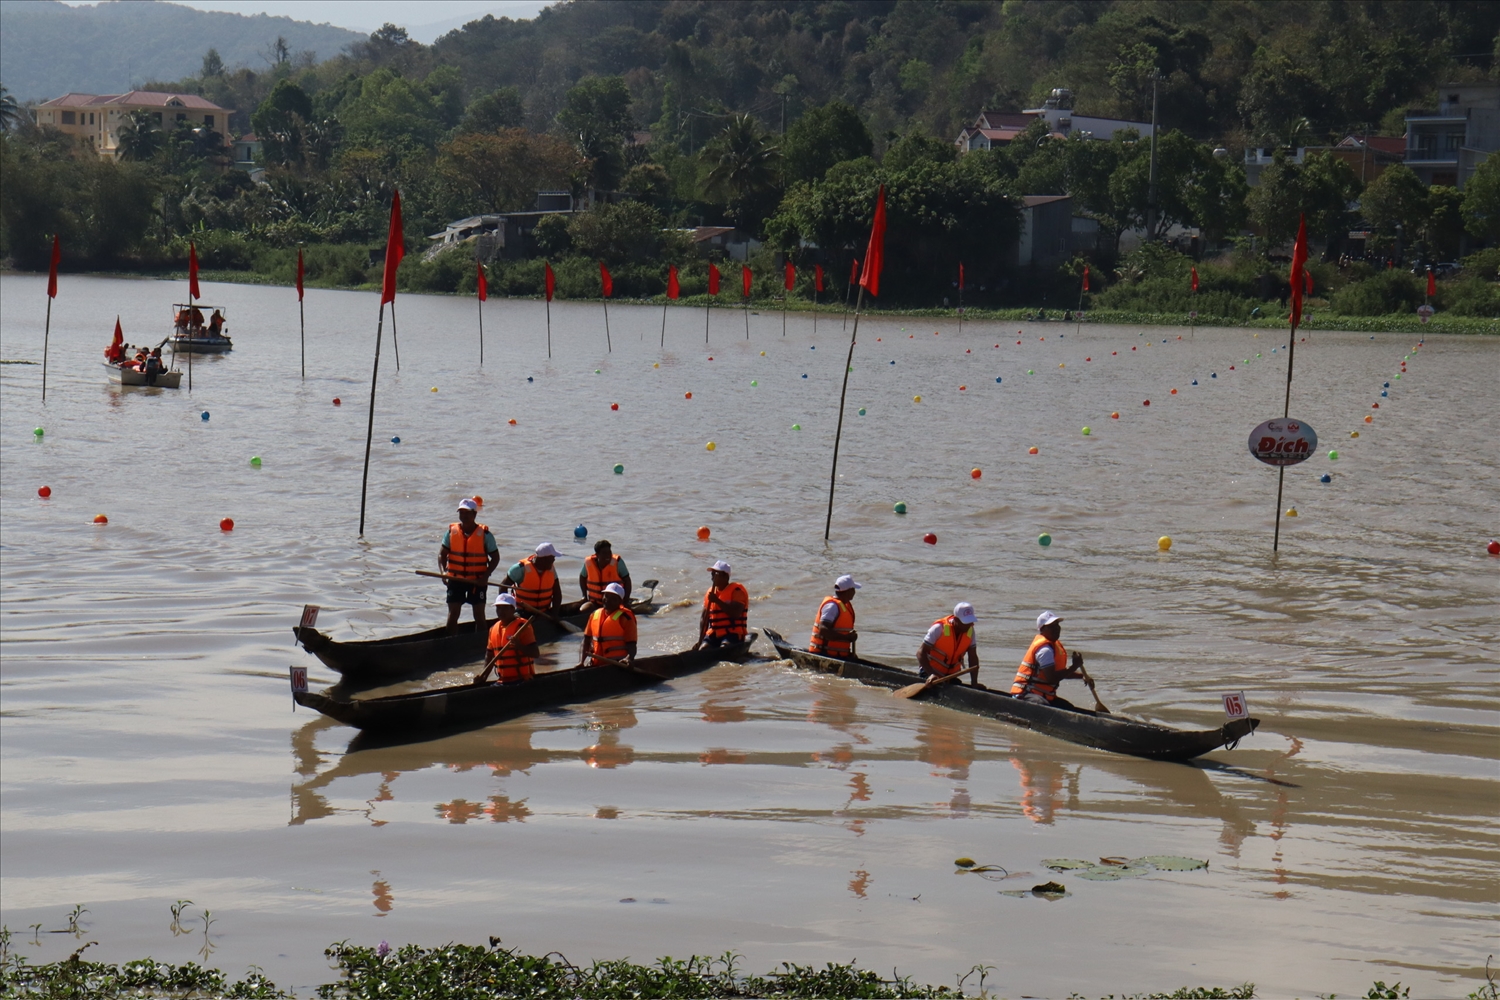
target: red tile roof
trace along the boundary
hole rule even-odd
[[[170,101],[177,100],[183,108],[204,111],[221,111],[227,113],[232,109],[224,108],[202,97],[196,95],[141,91],[133,91],[119,95],[95,95],[72,92],[42,103],[38,107],[72,107],[105,105],[159,107],[167,107]]]

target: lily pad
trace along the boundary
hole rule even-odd
[[[1044,859],[1041,865],[1054,870],[1063,871],[1077,869],[1086,869],[1095,867],[1095,863],[1086,860],[1074,859]]]
[[[1145,867],[1123,866],[1108,865],[1092,867],[1073,871],[1076,877],[1093,881],[1110,881],[1146,875],[1151,873],[1153,869]]]
[[[972,858],[962,857],[954,861],[955,866],[966,869],[974,867],[976,863]]]
[[[1127,863],[1132,866],[1148,866],[1165,871],[1187,871],[1207,868],[1209,863],[1205,860],[1201,860],[1180,856],[1157,855],[1132,859]]]
[[[1053,895],[1062,894],[1066,892],[1065,887],[1061,884],[1054,881],[1048,881],[1048,882],[1034,886],[1031,891],[1035,893]]]

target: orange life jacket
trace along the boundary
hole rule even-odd
[[[728,603],[742,603],[746,609],[734,614],[726,607],[709,599],[717,590],[711,586],[705,594],[702,606],[708,613],[708,624],[705,633],[705,637],[742,637],[746,634],[749,597],[747,589],[740,582],[731,582],[723,590],[717,591],[719,600]]]
[[[487,646],[488,652],[492,653],[503,648],[515,637],[515,642],[495,659],[496,681],[501,684],[527,680],[534,677],[533,659],[518,652],[518,647],[535,643],[529,620],[516,616],[508,626],[497,621],[490,629]]]
[[[612,612],[603,607],[593,612],[586,626],[584,634],[593,638],[592,658],[625,659],[628,654],[627,643],[636,640],[635,617],[631,610],[623,606]]]
[[[447,570],[449,576],[477,583],[485,578],[485,571],[488,566],[488,556],[485,550],[484,538],[489,529],[485,525],[476,523],[474,531],[466,537],[460,522],[454,522],[449,526]]]
[[[825,598],[820,605],[810,641],[810,650],[820,655],[836,658],[847,658],[852,654],[853,644],[847,633],[853,632],[855,621],[855,614],[852,603],[839,600],[836,596],[830,596]],[[822,636],[823,628],[822,614],[830,602],[839,605],[840,609],[838,616],[832,627],[835,635],[825,641]]]
[[[555,565],[544,573],[536,569],[534,555],[521,560],[520,564],[523,569],[523,579],[515,585],[513,592],[519,604],[535,609],[546,610],[551,607],[556,581]]]
[[[1018,697],[1030,693],[1040,694],[1049,702],[1056,699],[1057,683],[1043,683],[1036,679],[1039,671],[1035,658],[1038,651],[1045,646],[1052,646],[1054,653],[1054,670],[1061,671],[1067,668],[1066,650],[1061,642],[1048,640],[1044,635],[1038,634],[1033,640],[1020,665],[1012,686],[1011,694]]]
[[[602,602],[605,585],[610,583],[623,581],[617,568],[621,558],[613,554],[608,562],[601,567],[597,553],[587,557],[584,562],[586,577],[586,586],[587,600],[597,603]]]
[[[932,645],[928,655],[928,662],[936,675],[945,676],[958,672],[962,665],[964,656],[973,645],[973,632],[972,627],[959,636],[956,616],[949,615],[936,621],[933,625],[942,625],[943,631],[936,644]]]

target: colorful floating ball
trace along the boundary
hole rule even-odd
[[[261,458],[259,455],[250,457],[249,464],[253,467],[259,468],[262,464]]]
[[[1038,544],[1043,547],[1049,547],[1053,541],[1052,536],[1048,533],[1043,533],[1038,536]]]
[[[41,427],[36,427],[33,431],[34,437],[40,438],[44,436],[44,429]]]
[[[765,351],[761,351],[759,355],[763,357],[767,355]]]
[[[1033,446],[1028,449],[1028,455],[1035,455],[1039,454],[1039,447]]]
[[[816,350],[816,346],[814,345],[813,345],[808,349],[816,351],[814,350]],[[712,360],[711,358],[710,360]]]
[[[1159,537],[1157,544],[1160,551],[1164,552],[1169,551],[1172,545],[1172,540],[1170,536],[1164,536]]]
[[[1212,379],[1216,379],[1217,377],[1217,373],[1211,373],[1211,377]]]
[[[893,506],[893,512],[899,515],[903,515],[907,513],[907,504],[904,502],[896,502]]]
[[[108,517],[103,513],[97,513],[93,519],[93,523],[98,524],[108,524]]]
[[[235,524],[234,519],[227,517],[220,519],[219,526],[221,531],[228,532],[233,531]]]
[[[1149,399],[1143,401],[1143,406],[1145,406],[1149,407],[1150,403]]]
[[[1059,363],[1058,367],[1061,368],[1065,368],[1065,363]]]
[[[998,384],[1002,383],[1002,377],[996,377],[995,382]]]
[[[710,528],[706,526],[700,526],[696,532],[696,537],[701,541],[705,541],[709,540],[711,533]]]
[[[534,381],[534,377],[530,376],[527,377],[527,382],[529,383],[533,383]]]
[[[1091,436],[1091,428],[1088,426],[1084,426],[1082,429],[1082,436]]]
[[[1028,375],[1032,375],[1035,374],[1034,370],[1028,369],[1027,372]]]
[[[712,441],[708,441],[705,446],[706,450],[711,452],[716,450],[716,443]]]
[[[970,473],[971,479],[978,480],[982,478],[982,470],[978,468],[973,468]]]
[[[430,388],[430,393],[435,393],[439,392],[438,387],[434,386]]]
[[[933,533],[926,533],[923,537],[924,543],[931,545],[936,545],[937,541],[937,536]]]
[[[866,416],[866,408],[862,407],[857,410],[859,416]]]
[[[616,403],[611,403],[610,409],[613,411],[619,411],[619,405],[616,401]]]
[[[45,499],[50,497],[52,492],[50,486],[43,485],[38,490],[38,496]]]
[[[1388,390],[1383,390],[1381,394],[1382,398],[1388,398]]]
[[[757,387],[758,385],[758,380],[751,380],[750,384],[752,388],[753,387]]]
[[[599,369],[595,369],[594,372],[596,374],[601,374],[603,370]]]
[[[657,369],[661,368],[659,363],[654,363],[652,367]],[[530,381],[530,379],[527,380]]]
[[[1384,384],[1383,382],[1383,388],[1389,388],[1390,384],[1389,382],[1385,382]]]
[[[805,373],[801,375],[802,380],[803,379],[807,379],[809,377]]]
[[[1353,431],[1349,433],[1351,438],[1359,438],[1359,431]]]
[[[1285,512],[1285,516],[1289,517],[1297,517],[1298,515],[1296,508],[1290,508]]]
[[[1118,411],[1115,411],[1110,414],[1111,419],[1115,419],[1118,420],[1120,415],[1119,415]]]
[[[959,387],[959,391],[966,391],[967,387],[966,385],[960,385]]]
[[[1319,481],[1325,484],[1331,483],[1331,474],[1325,473],[1320,476]]]
[[[693,398],[692,392],[687,392],[684,394],[684,398],[690,400]]]
[[[1500,541],[1491,539],[1486,547],[1486,551],[1491,555],[1500,555]]]
[[[482,508],[484,504],[484,501],[482,497],[476,494],[471,499],[475,502],[476,506]]]
[[[205,422],[210,421],[210,415],[209,411],[202,411],[200,415],[200,419]]]
[[[1339,456],[1339,452],[1336,450],[1331,450],[1328,454],[1328,458],[1331,460],[1338,460]]]
[[[623,474],[625,468],[623,464],[618,463],[613,466],[613,470],[614,474],[618,475]]]
[[[1364,418],[1364,422],[1368,424],[1373,422],[1373,415],[1366,415]]]
[[[332,405],[337,406],[341,406],[341,402],[342,402],[340,397],[334,397],[332,401]]]
[[[714,357],[713,356],[709,356],[707,360],[709,361],[713,361],[714,359]]]
[[[582,524],[578,524],[573,530],[573,534],[575,538],[580,539],[586,538],[588,534],[588,530],[586,526]]]
[[[1199,384],[1197,380],[1192,380],[1191,385],[1195,386]]]
[[[795,431],[800,431],[801,429],[800,423],[795,423],[790,427]]]
[[[918,395],[913,397],[913,403],[919,403],[923,400],[920,395]]]
[[[517,422],[515,418],[510,418],[507,423],[511,426],[516,426]]]

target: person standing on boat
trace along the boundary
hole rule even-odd
[[[952,614],[936,620],[927,632],[917,654],[920,675],[924,680],[934,676],[946,677],[965,670],[970,674],[970,686],[978,687],[977,674],[979,663],[973,628],[977,618],[971,603],[961,602],[956,605]],[[966,656],[969,667],[962,667]]]
[[[550,612],[561,604],[561,585],[554,566],[556,557],[560,554],[550,542],[544,542],[537,546],[533,555],[527,557],[511,567],[507,575],[519,606],[523,611],[528,609]]]
[[[1033,640],[1018,669],[1011,691],[1012,696],[1025,701],[1073,710],[1076,706],[1057,696],[1057,686],[1064,678],[1082,679],[1083,656],[1074,651],[1071,668],[1067,666],[1067,652],[1060,640],[1062,618],[1051,611],[1043,611],[1037,619],[1038,634]]]
[[[460,500],[457,510],[459,521],[451,523],[442,543],[438,559],[440,571],[447,577],[448,628],[457,626],[463,605],[472,605],[477,629],[486,621],[484,608],[488,579],[500,562],[497,544],[488,527],[477,522],[477,504],[471,499]]]
[[[538,652],[538,646],[530,621],[518,615],[516,601],[512,594],[502,592],[495,597],[496,624],[490,628],[487,643],[487,664],[484,671],[475,679],[475,686],[485,682],[491,670],[495,670],[495,683],[504,685],[532,679],[535,675],[534,662]]]
[[[637,627],[635,614],[624,605],[625,591],[621,584],[612,582],[606,585],[602,594],[604,606],[594,611],[588,621],[582,637],[580,663],[592,666],[616,665],[620,664],[633,665],[637,651]]]
[[[602,539],[594,544],[594,554],[585,559],[579,575],[579,587],[585,603],[583,610],[591,611],[602,604],[604,586],[612,582],[619,582],[625,591],[625,598],[628,603],[632,587],[629,572],[622,559],[613,553],[610,540]]]
[[[851,658],[854,654],[854,645],[858,637],[855,627],[855,613],[852,602],[858,589],[862,589],[862,585],[846,574],[837,578],[834,585],[834,595],[824,598],[817,615],[810,642],[810,651],[823,656],[842,659]]]
[[[216,308],[211,315],[209,322],[209,334],[214,337],[218,337],[222,335],[222,328],[224,323],[224,319],[219,309]]]
[[[712,582],[703,598],[698,639],[693,648],[717,648],[724,645],[733,645],[743,641],[746,636],[749,596],[743,584],[730,581],[732,567],[727,561],[719,560],[708,568]]]
[[[143,370],[145,374],[147,385],[154,385],[157,378],[165,369],[159,347],[152,350],[145,361]]]

